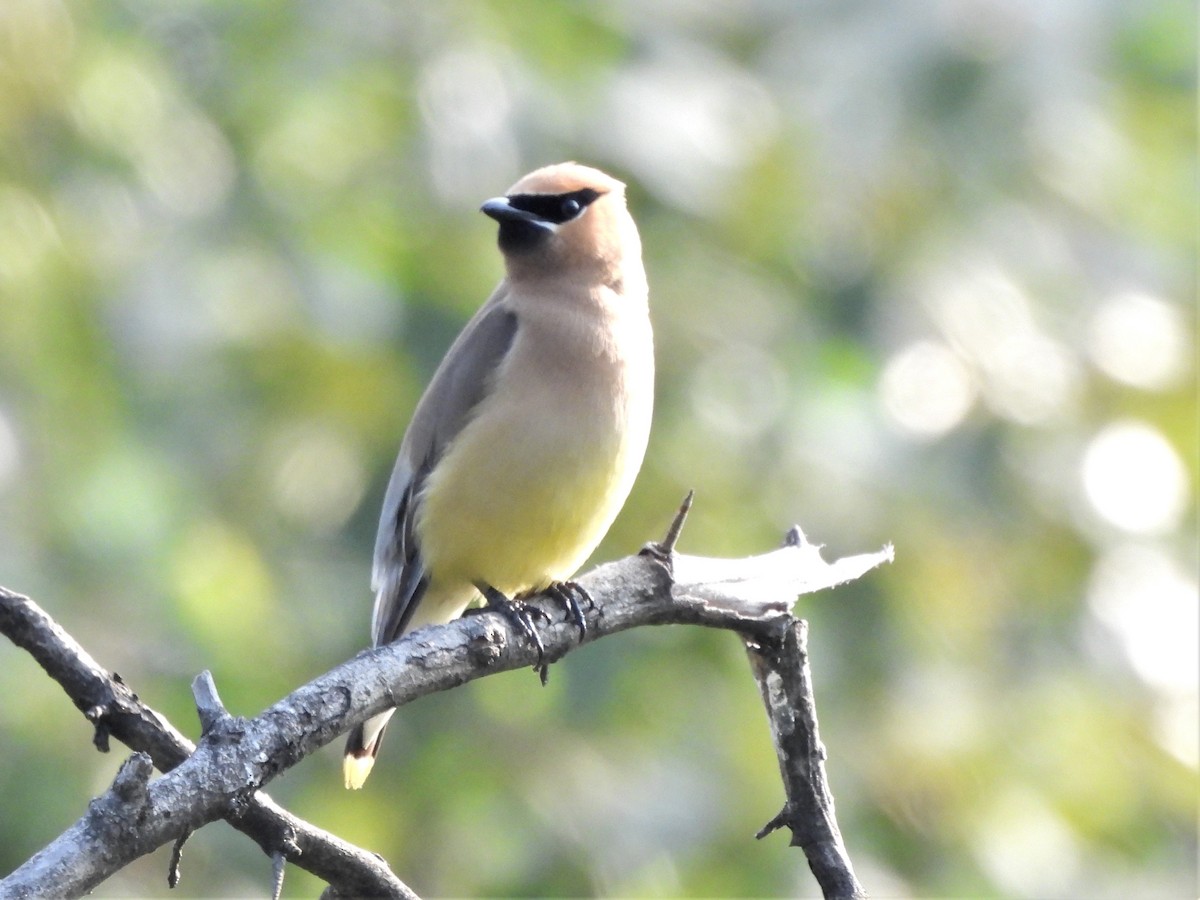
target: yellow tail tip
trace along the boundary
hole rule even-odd
[[[362,788],[374,764],[374,756],[368,753],[362,756],[348,754],[344,757],[343,768],[345,788],[352,790],[357,790]]]

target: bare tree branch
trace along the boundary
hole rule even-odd
[[[0,587],[0,632],[28,652],[95,726],[94,744],[107,753],[110,734],[135,751],[146,753],[159,771],[168,772],[192,755],[196,746],[173,727],[170,722],[141,701],[118,676],[105,670],[63,629],[29,598]],[[271,857],[280,852],[293,863],[341,890],[347,896],[412,897],[417,896],[395,877],[383,859],[314,826],[278,806],[266,793],[260,792],[250,799],[239,815],[226,816],[233,826],[249,836]],[[180,840],[171,868],[172,878],[178,878]],[[47,886],[29,896],[63,893]],[[176,838],[185,840],[190,830]]]
[[[792,845],[802,847],[817,881],[828,900],[858,900],[867,896],[856,878],[835,817],[833,797],[826,778],[824,762],[827,753],[819,737],[807,649],[807,622],[793,619],[781,635],[769,639],[745,640],[752,668],[766,706],[787,797],[784,809],[755,836],[761,839],[784,825],[792,830]]]
[[[488,674],[536,664],[537,652],[512,631],[504,616],[483,612],[446,625],[422,629],[393,644],[362,653],[290,694],[252,720],[206,713],[211,722],[194,753],[154,783],[144,784],[142,763],[134,763],[75,825],[1,882],[0,889],[18,896],[83,894],[134,859],[220,817],[241,823],[263,796],[255,793],[279,773],[371,715]],[[778,551],[744,560],[716,560],[680,556],[657,544],[650,553],[599,567],[579,580],[595,602],[586,612],[588,641],[643,625],[677,623],[731,629],[759,647],[780,639],[796,620],[788,612],[797,594],[843,582],[890,558],[890,550],[827,565],[796,529],[794,542]],[[549,658],[557,659],[577,646],[578,627],[553,600],[536,598],[548,619],[540,633]],[[21,598],[4,591],[0,595],[0,629],[8,633],[6,608]],[[285,834],[276,834],[264,849],[272,856],[287,844]],[[805,718],[768,703],[768,712],[804,723]],[[113,704],[101,697],[81,708],[108,708]],[[795,839],[810,833],[789,819]],[[792,805],[793,785],[788,784],[789,807],[798,816],[805,811]],[[112,729],[112,713],[98,716]],[[787,731],[776,723],[776,735]]]

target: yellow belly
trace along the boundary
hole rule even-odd
[[[539,453],[532,459],[507,457],[507,465],[493,464],[484,457],[489,452],[481,448],[475,453],[447,457],[428,486],[416,528],[431,579],[442,584],[484,582],[509,595],[540,588],[572,575],[600,541],[625,496],[614,496],[620,486],[616,471],[618,453],[589,453],[587,459],[555,459]]]
[[[548,302],[529,306],[510,353],[495,377],[491,394],[450,443],[426,481],[415,526],[431,583],[450,593],[458,586],[485,583],[510,596],[571,577],[599,543],[624,503],[640,467],[649,434],[653,397],[653,348],[645,314],[593,316],[563,313],[561,302]]]
[[[432,583],[443,585],[484,582],[510,596],[571,577],[599,543],[624,501],[641,460],[642,446],[633,446],[620,430],[582,422],[562,423],[561,430],[524,428],[520,422],[500,416],[471,422],[429,476],[416,529]]]

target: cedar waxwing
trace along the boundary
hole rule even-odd
[[[499,223],[499,244],[508,274],[450,347],[420,401],[405,433],[385,497],[374,551],[372,640],[379,647],[418,627],[453,620],[479,595],[509,614],[542,651],[527,614],[507,601],[550,588],[572,609],[582,633],[583,620],[577,604],[583,590],[567,581],[597,546],[624,503],[640,467],[649,434],[653,396],[654,358],[640,239],[625,204],[624,184],[593,168],[565,162],[536,170],[516,183],[505,196],[486,201],[480,209]],[[347,788],[361,788],[378,752],[391,709],[351,731],[343,768]]]

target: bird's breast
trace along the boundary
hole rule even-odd
[[[536,323],[519,331],[510,354],[496,374],[491,393],[446,451],[427,483],[417,530],[433,580],[484,581],[510,595],[569,577],[599,543],[625,499],[640,466],[648,435],[653,391],[653,358],[648,323],[609,321],[605,329],[580,329],[577,337],[564,328],[539,330]]]

